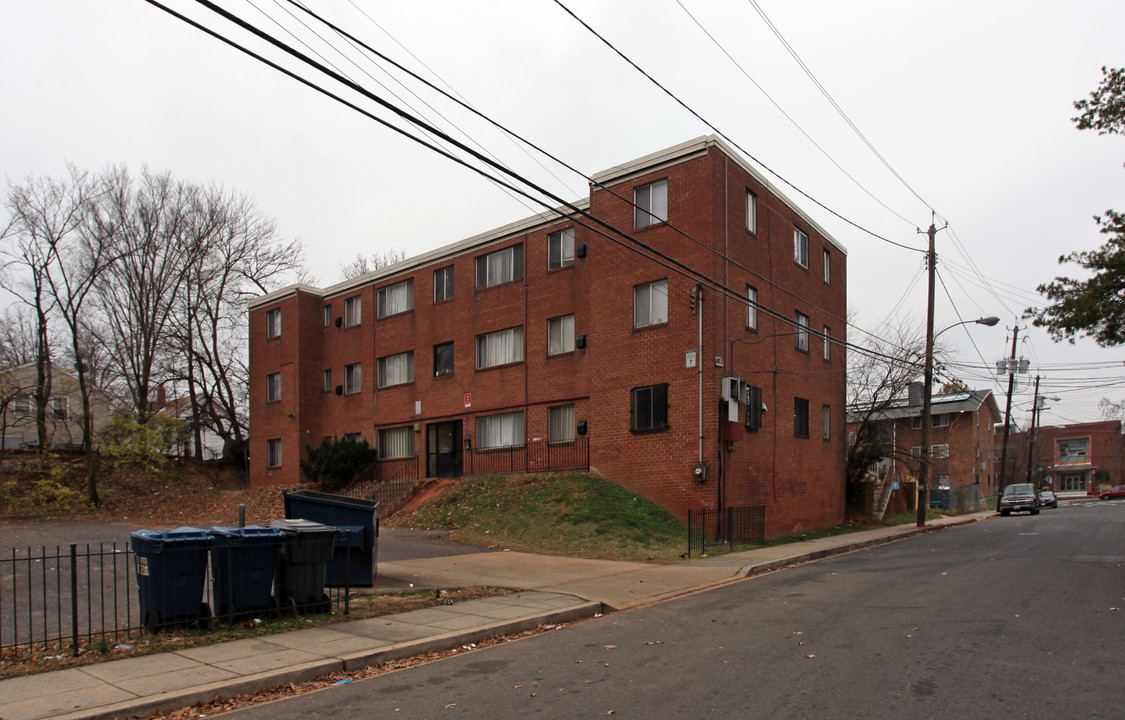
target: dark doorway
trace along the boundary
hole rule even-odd
[[[459,477],[463,474],[462,457],[462,420],[428,424],[427,429],[427,477]]]

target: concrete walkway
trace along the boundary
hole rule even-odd
[[[500,635],[522,632],[540,625],[572,622],[604,613],[625,610],[724,585],[779,568],[885,543],[926,531],[910,526],[897,526],[665,565],[551,557],[515,552],[487,552],[433,559],[380,563],[378,584],[431,589],[486,585],[521,589],[519,593],[392,615],[85,666],[0,681],[0,720],[84,720],[134,717],[263,690],[429,652],[451,649]],[[932,521],[927,530],[991,518],[992,512]]]

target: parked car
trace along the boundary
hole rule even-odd
[[[1057,497],[1051,490],[1044,490],[1039,493],[1039,503],[1040,507],[1058,508],[1058,503]]]
[[[1038,497],[1033,485],[1028,483],[1010,485],[1006,487],[999,503],[999,511],[1002,516],[1006,516],[1013,512],[1028,512],[1034,515],[1039,513]]]
[[[1115,499],[1120,499],[1125,498],[1125,485],[1119,485],[1109,490],[1101,492],[1099,496],[1100,500]]]

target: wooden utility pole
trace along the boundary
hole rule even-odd
[[[928,295],[925,352],[921,438],[921,449],[919,467],[916,526],[921,527],[925,526],[928,501],[927,492],[927,484],[929,475],[931,450],[930,443],[933,368],[935,289],[936,263],[935,242],[936,228],[932,221],[927,233],[928,237],[927,263],[928,267]]]
[[[1028,483],[1032,482],[1033,463],[1035,446],[1036,420],[1039,408],[1040,400],[1038,394],[1040,376],[1037,375],[1035,379],[1034,399],[1033,401],[1031,422],[1029,431],[1027,435],[1028,441],[1028,455],[1027,478]]]
[[[997,507],[1005,485],[1005,480],[1007,473],[1007,459],[1010,430],[1011,407],[1015,375],[1018,369],[1016,365],[1016,353],[1019,328],[1017,324],[1013,332],[1012,347],[1011,354],[1006,367],[1009,377],[1006,405],[1001,460],[999,475],[997,479],[996,499]]]

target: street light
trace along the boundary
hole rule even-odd
[[[925,353],[921,440],[920,438],[921,449],[919,467],[917,511],[916,521],[917,527],[925,527],[926,505],[926,498],[931,449],[930,442],[933,363],[933,347],[935,339],[942,333],[954,327],[969,324],[976,324],[995,327],[1000,321],[999,317],[992,316],[956,323],[947,327],[936,333],[932,331],[932,315],[927,325],[927,333]]]

